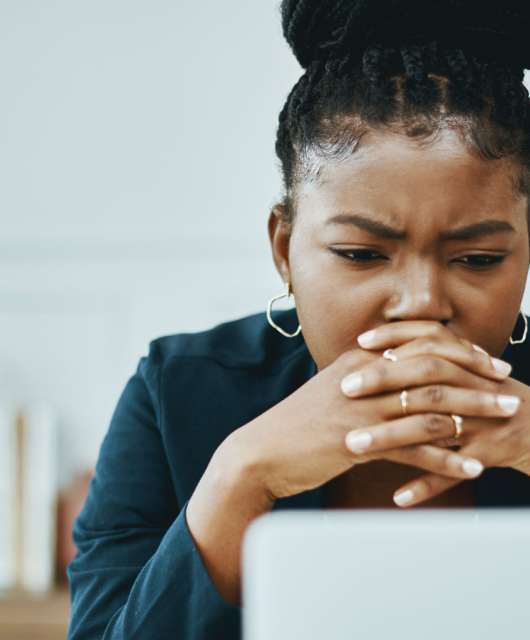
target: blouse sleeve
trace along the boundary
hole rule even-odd
[[[241,631],[241,607],[229,604],[219,593],[209,575],[187,525],[186,510],[188,501],[178,506],[157,421],[159,414],[156,374],[152,362],[153,342],[149,356],[141,358],[136,372],[128,381],[118,401],[102,444],[86,501],[74,524],[72,537],[78,552],[67,568],[70,590],[71,612],[67,640],[154,640],[175,639],[186,640],[239,639]]]

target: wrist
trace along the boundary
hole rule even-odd
[[[271,510],[274,503],[264,490],[259,476],[252,465],[248,465],[237,440],[228,439],[216,450],[189,501],[186,513],[186,517],[189,529],[205,565],[206,569],[218,591],[228,603],[238,605],[241,597],[241,546],[245,530],[254,519]]]
[[[211,471],[215,482],[236,500],[241,499],[255,506],[257,514],[271,510],[275,502],[275,498],[268,490],[265,475],[265,468],[251,443],[248,443],[247,433],[237,429],[224,440],[215,452],[211,462]]]

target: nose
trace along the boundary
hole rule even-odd
[[[385,312],[386,322],[402,320],[432,320],[447,324],[452,316],[452,305],[446,289],[446,281],[447,275],[440,266],[435,264],[432,259],[416,258],[408,263],[404,269],[397,270],[393,282],[393,288]]]

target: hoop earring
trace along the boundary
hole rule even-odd
[[[289,298],[291,294],[291,287],[289,282],[286,282],[287,288],[286,293],[276,296],[270,299],[268,303],[267,312],[267,319],[270,325],[280,333],[286,337],[292,338],[297,336],[301,331],[301,325],[299,325],[296,331],[292,334],[290,334],[277,325],[272,319],[271,315],[272,307],[273,302],[277,300],[285,297]]]
[[[524,321],[524,325],[525,325],[522,339],[518,340],[512,340],[512,339],[511,335],[509,340],[511,345],[518,344],[519,344],[525,341],[527,334],[528,326],[528,322],[526,317],[524,313],[521,311],[521,315],[522,315]]]

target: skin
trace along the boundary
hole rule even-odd
[[[476,344],[497,358],[504,350],[518,317],[529,267],[529,236],[527,220],[527,197],[514,191],[511,178],[516,169],[509,160],[486,161],[464,146],[454,131],[446,129],[434,143],[422,147],[408,137],[381,131],[371,131],[352,155],[341,163],[322,160],[320,182],[297,185],[297,216],[291,228],[282,219],[281,205],[274,206],[267,223],[275,266],[285,283],[290,281],[304,338],[319,371],[331,364],[345,351],[362,349],[356,338],[370,329],[391,325],[404,327],[384,346],[399,346],[404,356],[405,343],[423,334],[444,345],[446,358],[450,359],[448,335]],[[407,233],[408,239],[382,238],[352,224],[326,224],[331,217],[344,212],[360,214]],[[501,231],[471,239],[443,241],[438,237],[444,231],[492,219],[508,222],[516,232]],[[471,255],[506,255],[502,262],[476,269]],[[363,262],[353,262],[331,250],[364,250]],[[386,473],[400,465],[385,461],[378,471]],[[440,490],[459,481],[445,479],[445,484],[438,482]],[[515,393],[521,397],[528,388],[520,385]],[[407,356],[418,355],[422,349],[409,349]],[[445,326],[445,334],[434,329]],[[378,393],[391,391],[380,387]],[[398,382],[395,391],[404,387]]]

